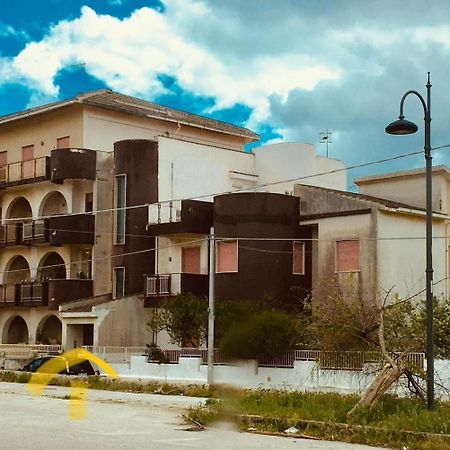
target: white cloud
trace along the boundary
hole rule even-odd
[[[137,9],[131,16],[122,20],[108,15],[100,15],[87,6],[83,7],[79,18],[71,21],[62,21],[50,29],[48,35],[38,42],[31,42],[11,61],[9,67],[16,79],[21,80],[41,95],[57,97],[59,89],[54,80],[59,70],[71,64],[85,62],[87,71],[115,90],[134,95],[143,95],[152,99],[165,91],[158,77],[162,74],[173,76],[182,88],[198,95],[203,95],[216,98],[216,108],[226,108],[242,102],[255,110],[251,122],[253,126],[263,120],[269,113],[268,97],[275,92],[283,98],[294,88],[312,89],[320,80],[339,78],[340,71],[337,66],[324,64],[300,53],[269,55],[259,54],[252,58],[223,58],[209,47],[193,40],[188,34],[184,33],[186,23],[193,21],[198,24],[210,20],[220,23],[220,18],[215,16],[213,10],[202,1],[191,1],[165,0],[167,11],[161,12],[148,8]],[[229,26],[225,22],[217,32],[219,36]]]

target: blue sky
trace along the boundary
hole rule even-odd
[[[388,137],[384,132],[385,125],[397,116],[399,100],[405,90],[416,89],[424,93],[427,70],[432,72],[433,94],[432,146],[450,144],[448,121],[450,106],[447,74],[450,70],[450,13],[446,2],[437,0],[427,7],[423,1],[411,0],[406,11],[402,0],[380,0],[376,2],[308,0],[48,0],[18,0],[3,3],[0,18],[0,115],[76,95],[80,92],[107,88],[251,128],[262,136],[262,142],[297,141],[316,144],[318,153],[325,154],[326,148],[320,144],[320,133],[328,129],[334,134],[329,156],[342,159],[348,166],[421,149],[423,145],[423,132],[403,138]],[[379,166],[352,171],[349,176],[349,187],[353,177],[385,171],[423,166],[423,157],[414,157]],[[421,125],[423,116],[418,102],[412,98],[405,105],[407,117]],[[435,164],[449,163],[450,150],[434,151]]]

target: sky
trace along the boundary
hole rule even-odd
[[[386,125],[398,117],[400,96],[407,90],[417,90],[425,96],[426,72],[431,71],[432,93],[432,147],[450,144],[450,78],[450,9],[446,0],[423,1],[383,0],[145,0],[3,0],[0,15],[0,115],[71,97],[81,92],[105,88],[250,128],[261,136],[260,144],[297,141],[315,144],[319,155],[326,155],[326,146],[320,142],[320,133],[328,131],[333,134],[328,156],[342,160],[348,167],[423,149],[423,110],[419,101],[411,96],[405,103],[405,117],[419,124],[419,133],[405,137],[389,136],[383,131]],[[421,155],[349,171],[348,189],[354,189],[353,178],[382,172],[422,167],[425,159]],[[433,151],[434,164],[450,164],[450,148]]]

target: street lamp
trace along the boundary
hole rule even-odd
[[[433,316],[433,277],[432,254],[432,162],[430,138],[431,122],[430,105],[431,107],[431,91],[430,74],[428,71],[428,78],[426,86],[427,94],[426,101],[417,91],[411,90],[406,92],[402,97],[400,103],[400,112],[399,119],[388,125],[385,130],[388,134],[397,135],[405,135],[415,133],[418,129],[417,125],[412,122],[405,120],[403,113],[403,108],[404,102],[408,95],[413,94],[420,100],[424,110],[424,120],[425,124],[424,133],[425,137],[424,152],[426,163],[426,272],[426,334],[427,338],[426,347],[427,371],[427,401],[429,410],[434,408],[434,361]]]

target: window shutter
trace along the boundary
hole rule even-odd
[[[345,240],[341,241],[336,241],[336,272],[353,272],[360,271],[360,255],[359,240]]]
[[[193,273],[197,274],[200,273],[200,247],[183,247],[182,250],[182,273]]]
[[[238,272],[238,250],[237,241],[235,240],[233,241],[225,241],[217,243],[217,259],[216,272],[220,273],[223,272]]]

